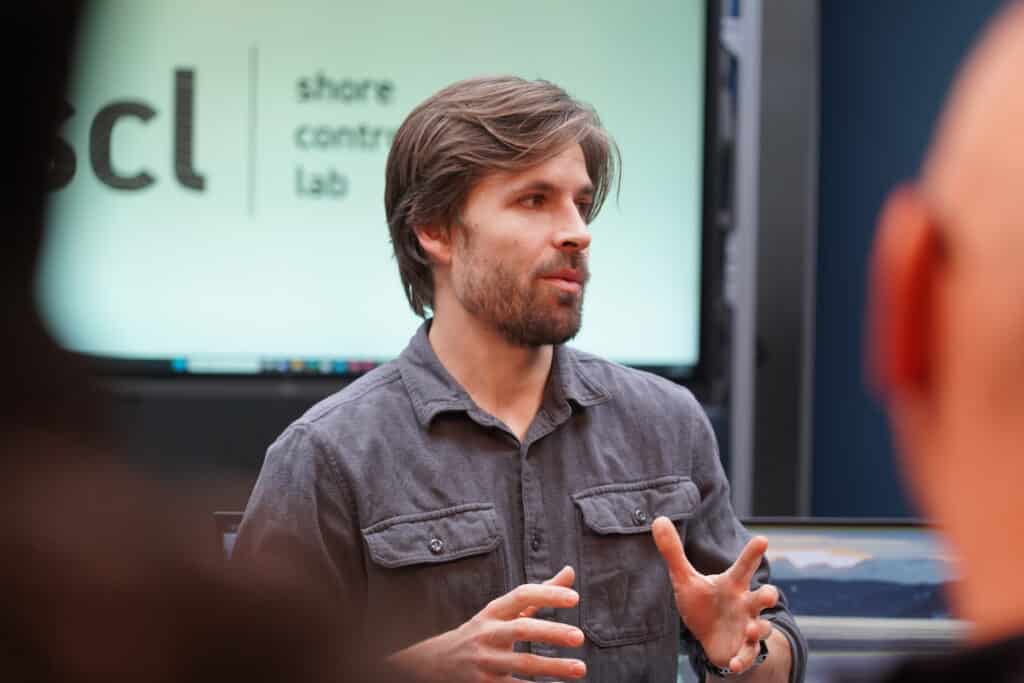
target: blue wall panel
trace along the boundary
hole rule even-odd
[[[863,383],[864,292],[867,258],[878,211],[890,187],[916,174],[941,105],[959,63],[974,38],[1002,3],[996,0],[823,0],[821,16],[821,117],[816,324],[813,487],[812,512],[820,516],[899,516],[914,514],[902,492],[893,459],[891,438],[879,407],[867,393]]]

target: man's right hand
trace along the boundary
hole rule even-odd
[[[570,588],[575,578],[573,569],[567,566],[552,578],[542,584],[523,584],[491,602],[467,622],[457,628],[411,646],[390,656],[389,663],[420,681],[461,682],[471,683],[498,681],[512,683],[517,677],[543,676],[564,679],[578,679],[586,674],[586,666],[581,660],[549,657],[513,651],[515,642],[536,642],[565,647],[579,647],[585,641],[582,631],[576,627],[531,617],[540,608],[570,608],[578,603],[579,595]]]

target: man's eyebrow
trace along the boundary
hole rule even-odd
[[[512,185],[511,189],[513,193],[532,191],[547,193],[557,192],[560,188],[548,181],[538,180],[522,185]],[[573,194],[580,195],[592,195],[595,189],[592,183],[587,183],[574,191]]]

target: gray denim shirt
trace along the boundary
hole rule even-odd
[[[280,562],[295,568],[330,591],[369,653],[387,653],[464,623],[492,600],[522,583],[545,581],[566,565],[575,567],[580,601],[574,609],[542,610],[538,616],[581,627],[587,642],[576,650],[535,644],[523,646],[540,655],[577,657],[586,660],[590,682],[676,681],[681,628],[666,569],[649,533],[652,520],[662,514],[675,522],[692,565],[704,573],[719,573],[732,563],[750,536],[734,516],[713,433],[699,404],[686,389],[664,379],[561,346],[556,347],[542,405],[522,442],[500,421],[479,408],[439,362],[427,338],[429,322],[424,324],[398,359],[371,372],[315,406],[286,429],[270,447],[242,523],[234,551],[235,562]],[[802,680],[807,647],[783,601],[766,615],[790,640],[795,665],[791,681]],[[769,579],[766,562],[755,577],[755,586]]]

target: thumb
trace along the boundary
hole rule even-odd
[[[686,557],[681,539],[673,523],[667,517],[658,517],[652,524],[652,533],[655,543],[667,566],[671,580],[674,585],[684,584],[698,574]]]

